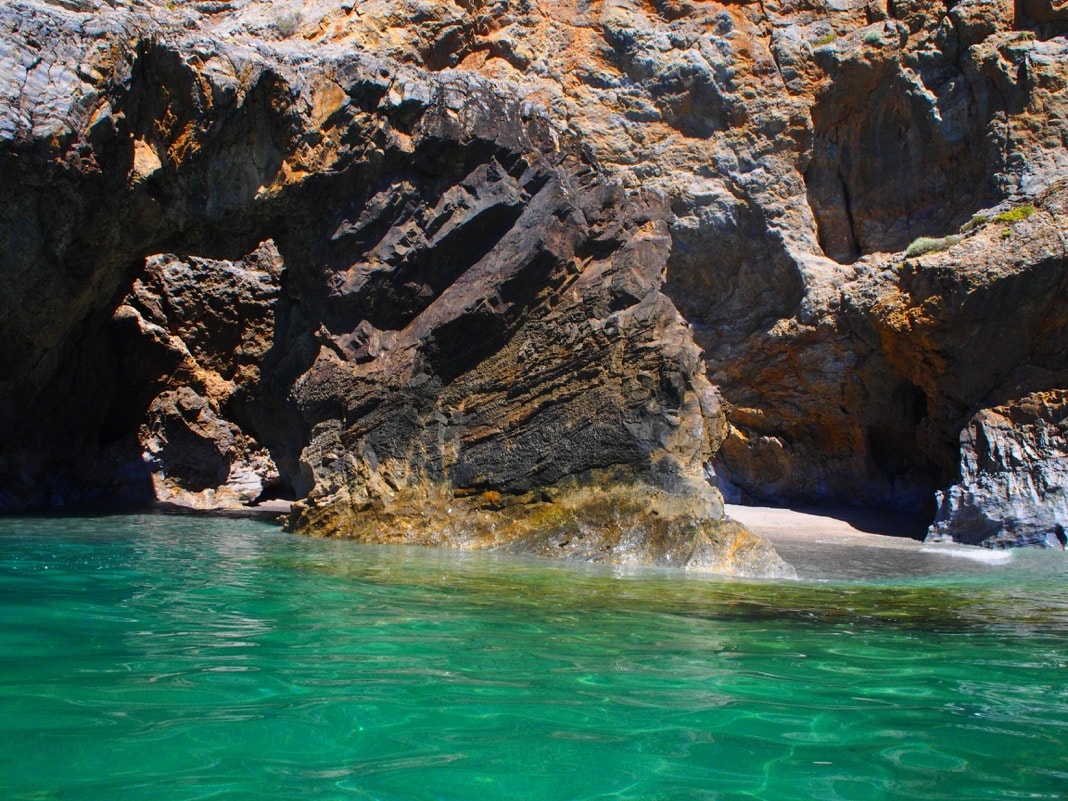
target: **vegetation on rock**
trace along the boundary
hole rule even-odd
[[[959,236],[949,236],[940,238],[920,237],[914,240],[905,251],[906,258],[914,258],[925,254],[941,252],[951,247],[961,240]]]
[[[990,216],[983,214],[976,214],[971,217],[971,219],[962,225],[959,233],[964,234],[974,230],[990,222]]]
[[[1032,205],[1022,205],[999,214],[994,219],[995,222],[1013,223],[1027,219],[1036,211]]]

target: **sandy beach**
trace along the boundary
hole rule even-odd
[[[771,541],[780,555],[797,569],[799,577],[805,579],[872,579],[979,571],[1011,561],[1012,553],[952,544],[926,544],[922,540],[926,530],[926,521],[917,515],[872,510],[790,508],[726,504],[725,512],[753,532]]]

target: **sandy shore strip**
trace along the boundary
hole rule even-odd
[[[927,521],[921,516],[875,510],[791,508],[726,504],[725,509],[727,515],[772,543],[781,557],[795,567],[799,578],[809,580],[878,580],[906,576],[921,576],[989,570],[992,565],[1004,564],[1012,559],[1011,553],[953,544],[923,544]],[[172,503],[158,503],[153,507],[158,513],[238,518],[256,518],[276,522],[291,509],[292,501],[269,500],[255,506],[226,509],[199,509]]]
[[[922,540],[926,529],[926,519],[916,515],[880,511],[847,509],[803,509],[727,504],[725,510],[727,515],[771,542],[782,557],[797,569],[799,577],[811,579],[875,579],[988,569],[992,565],[1004,564],[1012,559],[1011,553],[953,544],[926,545]]]
[[[726,514],[744,525],[752,531],[774,542],[802,542],[891,548],[918,549],[926,530],[924,519],[914,516],[889,512],[845,509],[805,509],[725,504]]]
[[[152,511],[162,514],[186,515],[229,518],[236,519],[258,519],[270,521],[275,521],[284,516],[288,515],[292,506],[292,501],[284,500],[268,500],[252,506],[222,507],[213,507],[203,508],[174,502],[158,501],[151,506]]]

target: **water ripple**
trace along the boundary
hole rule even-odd
[[[0,782],[0,798],[158,801],[367,798],[382,801],[494,799],[775,799],[859,799],[1062,798],[1067,770],[1062,756],[1068,722],[1068,573],[1021,558],[988,577],[817,585],[711,581],[656,571],[612,572],[481,555],[373,548],[287,537],[266,526],[244,522],[135,517],[90,521],[36,519],[0,522]]]

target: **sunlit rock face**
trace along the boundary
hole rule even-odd
[[[307,531],[407,537],[433,517],[440,531],[478,528],[469,545],[502,545],[498,523],[520,540],[525,521],[566,519],[577,507],[604,521],[588,490],[600,481],[622,508],[641,497],[648,514],[681,522],[670,536],[624,525],[589,549],[563,531],[553,548],[579,558],[719,565],[701,538],[719,542],[720,499],[704,475],[740,499],[935,508],[934,491],[978,486],[969,466],[987,464],[973,432],[987,409],[1031,437],[1015,409],[1067,386],[1064,183],[1068,170],[1068,45],[1063,8],[1049,0],[873,3],[562,0],[169,3],[13,2],[0,9],[0,257],[0,500],[6,508],[159,499],[211,509],[280,497],[302,499],[289,524]],[[1027,519],[1044,526],[1055,516],[1059,472],[1045,470]],[[948,492],[938,513],[938,536],[958,536]],[[982,538],[1014,538],[1010,508]],[[988,508],[992,493],[974,492],[952,508]],[[1044,444],[1018,448],[1022,459],[1043,460]],[[440,509],[463,524],[412,510]]]
[[[1068,544],[1065,533],[1068,519],[1068,398],[1063,390],[1033,394],[1006,405],[983,410],[976,414],[962,433],[962,480],[940,496],[938,515],[928,534],[929,541],[949,539],[992,547],[1011,547],[1017,545],[1035,545],[1063,550]]]
[[[749,575],[790,575],[771,547],[724,519],[720,494],[702,476],[725,427],[722,410],[686,321],[661,289],[670,243],[670,209],[663,194],[630,192],[606,176],[591,151],[520,92],[471,72],[438,73],[314,43],[311,57],[291,42],[190,36],[179,13],[150,19],[145,8],[72,10],[27,3],[10,10],[13,31],[4,51],[23,84],[7,96],[13,124],[2,144],[12,190],[3,202],[6,276],[4,504],[10,508],[156,499],[199,508],[241,507],[271,497],[300,498],[288,524],[306,533],[513,550],[623,564],[648,563]],[[35,82],[31,48],[63,80]]]

